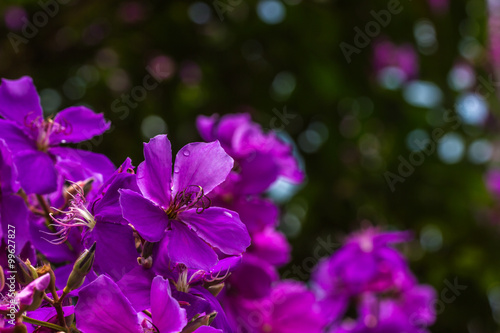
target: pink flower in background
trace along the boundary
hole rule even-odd
[[[431,9],[434,13],[441,14],[447,12],[449,9],[449,4],[450,4],[449,0],[429,0],[429,4],[431,8]]]
[[[497,80],[500,76],[500,0],[488,0],[488,11],[489,15],[488,19],[489,39],[489,50],[491,59],[491,63],[497,78]]]
[[[19,31],[21,30],[24,23],[23,18],[27,17],[27,14],[23,7],[17,6],[11,6],[6,9],[4,15],[5,26],[10,30]]]
[[[388,40],[383,39],[375,42],[373,52],[373,67],[378,80],[383,84],[388,80],[396,82],[398,86],[403,83],[417,77],[419,69],[419,65],[418,56],[413,46],[409,44],[397,45]]]

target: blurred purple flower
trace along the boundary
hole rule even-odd
[[[500,170],[496,170],[495,169],[488,171],[486,174],[486,185],[489,191],[495,196],[500,198]]]
[[[402,332],[413,333],[424,333],[429,332],[426,328],[434,323],[436,316],[434,308],[436,297],[437,299],[436,291],[431,287],[423,285],[419,285],[407,290],[394,298],[380,298],[372,294],[366,295],[362,300],[360,307],[360,316],[357,321],[348,319],[338,326],[335,326],[328,332],[333,333],[398,333]]]
[[[448,0],[429,0],[429,4],[433,12],[440,14],[446,13],[449,9],[450,1]]]
[[[10,6],[5,10],[4,15],[5,24],[8,29],[15,31],[20,31],[25,23],[22,19],[27,19],[27,13],[23,7],[17,6]]]
[[[237,332],[254,333],[266,333],[270,332],[277,333],[321,333],[326,323],[316,302],[314,294],[306,288],[304,284],[299,282],[298,281],[282,281],[274,285],[268,297],[257,299],[233,299],[237,302],[229,304],[226,310],[234,320],[233,324]]]
[[[418,56],[412,45],[406,44],[399,46],[396,45],[390,41],[382,38],[374,43],[373,64],[376,75],[380,79],[390,70],[395,73],[393,74],[398,76],[397,79],[403,82],[416,78],[418,74],[419,68]]]
[[[235,161],[235,168],[240,177],[237,181],[238,192],[244,194],[259,194],[266,190],[280,177],[294,183],[299,183],[304,179],[304,175],[292,153],[292,147],[278,138],[274,132],[264,133],[260,126],[252,121],[250,115],[246,113],[240,114],[230,114],[220,117],[216,114],[209,117],[200,115],[197,119],[197,126],[201,136],[206,141],[218,140],[223,148]]]
[[[343,314],[349,304],[349,300],[364,293],[371,292],[379,293],[409,288],[415,284],[416,280],[408,267],[406,261],[400,253],[388,245],[388,244],[408,241],[412,236],[407,232],[380,232],[375,228],[370,228],[354,234],[349,237],[343,247],[330,257],[320,262],[313,274],[313,282],[328,317],[333,321]]]

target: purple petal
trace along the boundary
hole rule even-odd
[[[97,242],[94,265],[96,272],[101,274],[105,273],[115,280],[119,280],[123,275],[137,266],[137,260],[138,254],[136,250],[134,237],[132,228],[128,225],[115,224],[109,223],[97,222],[90,236],[92,240]]]
[[[237,213],[220,207],[211,207],[198,214],[197,209],[192,209],[179,213],[179,219],[192,227],[195,232],[204,240],[211,245],[217,248],[226,254],[231,255],[238,255],[245,251],[252,241],[245,226],[241,221]]]
[[[118,173],[111,183],[105,187],[101,188],[99,192],[105,191],[105,193],[92,204],[90,204],[92,208],[92,212],[95,217],[96,221],[103,221],[109,223],[128,224],[122,215],[122,210],[119,201],[120,196],[119,189],[129,189],[137,192],[139,190],[136,183],[136,175],[126,172]]]
[[[277,225],[278,221],[278,215],[279,213],[278,208],[272,201],[258,197],[252,197],[248,198],[244,196],[236,199],[229,208],[239,213],[242,222],[246,225],[249,232],[254,233],[262,230],[268,227],[273,227]]]
[[[151,288],[151,311],[153,323],[162,333],[172,333],[181,331],[187,323],[186,310],[182,309],[177,301],[172,296],[169,281],[160,276],[154,278]]]
[[[144,196],[154,202],[164,207],[168,207],[171,197],[172,159],[172,155],[171,144],[166,135],[158,135],[150,140],[150,142],[144,144],[144,153],[145,161],[138,166],[137,175],[137,182],[140,189]]]
[[[247,113],[239,113],[235,114],[229,114],[222,117],[219,121],[217,126],[216,135],[216,139],[220,141],[222,145],[228,152],[232,156],[238,156],[240,153],[237,143],[242,134],[255,128],[257,125],[252,123],[251,116]]]
[[[172,192],[175,193],[182,191],[191,185],[196,186],[201,186],[206,195],[215,187],[223,182],[233,167],[233,160],[223,149],[218,141],[208,143],[192,143],[185,146],[180,150],[176,156],[174,171]]]
[[[57,313],[55,308],[51,307],[42,307],[36,310],[28,312],[28,316],[35,319],[43,321],[47,321]],[[65,315],[66,316],[68,316],[74,313],[74,306],[63,306],[62,308]]]
[[[76,143],[90,139],[103,133],[110,128],[110,123],[105,121],[103,114],[96,114],[91,110],[83,106],[75,106],[63,110],[58,113],[54,119],[55,124],[59,125],[61,128],[52,132],[50,136],[50,145],[56,145],[62,143]]]
[[[224,311],[221,306],[217,298],[210,293],[211,292],[201,286],[194,286],[191,293],[201,295],[205,300],[208,304],[208,308],[204,312],[208,314],[216,310],[217,315],[211,325],[216,328],[221,329],[223,332],[232,333],[233,331],[228,321]]]
[[[307,332],[314,333],[321,333],[325,323],[320,314],[314,295],[308,290],[304,284],[292,280],[281,282],[275,287],[270,297],[273,302],[274,307],[271,307],[273,311],[272,316],[272,322],[271,327],[278,329],[282,332],[299,333]]]
[[[268,263],[252,255],[247,254],[243,258],[242,262],[229,278],[229,283],[237,292],[239,297],[250,299],[259,299],[268,295],[271,290],[272,284],[278,280],[279,276],[276,269]]]
[[[16,250],[20,251],[23,247],[30,239],[30,233],[25,231],[29,230],[28,217],[28,210],[23,199],[17,195],[5,193],[6,194],[0,194],[0,239],[2,236],[2,232],[5,236],[12,234],[12,230],[21,232],[15,232]]]
[[[12,122],[0,119],[0,139],[3,139],[11,152],[19,153],[26,150],[30,151],[37,150],[36,146],[36,142],[32,139],[20,128]]]
[[[147,269],[137,265],[134,269],[127,273],[118,281],[117,285],[119,286],[123,293],[131,303],[136,311],[139,312],[144,310],[150,308],[150,302],[151,284],[154,277],[154,273],[152,269]]]
[[[211,313],[213,309],[207,300],[203,298],[197,290],[197,289],[192,288],[191,293],[187,293],[179,291],[178,292],[175,288],[171,290],[173,296],[176,300],[188,303],[189,305],[185,307],[186,312],[188,321],[192,320],[194,316],[204,313],[206,314]]]
[[[41,307],[36,310],[28,312],[28,317],[47,322],[55,324],[59,324],[59,321],[57,315],[56,309],[52,307]],[[51,333],[55,332],[52,329],[27,323],[23,323],[26,325],[29,333],[35,332],[38,333]],[[66,318],[74,313],[74,306],[63,306],[62,309]]]
[[[40,103],[40,99],[31,78],[27,76],[24,76],[19,79],[13,80],[2,79],[2,83],[0,86],[0,116],[16,122],[20,124],[27,124],[39,117],[43,117],[43,112]]]
[[[168,256],[174,263],[184,263],[188,268],[197,269],[208,271],[217,263],[218,257],[212,248],[201,239],[199,238],[197,234],[182,223],[174,220],[171,224],[172,229],[167,232],[168,241],[167,246],[168,252]]]
[[[233,256],[222,259],[214,266],[212,268],[210,272],[213,276],[217,275],[218,273],[221,277],[224,273],[228,272],[231,272],[237,267],[241,264],[242,258],[241,254],[240,256]]]
[[[77,181],[92,177],[95,179],[95,186],[99,186],[109,177],[113,174],[116,168],[113,164],[105,155],[89,151],[64,147],[56,147],[48,149],[50,154],[57,156],[57,165],[61,172],[68,180]]]
[[[75,314],[77,318],[77,328],[86,333],[116,332],[125,333],[144,333],[139,323],[137,315],[129,301],[127,300],[118,287],[108,276],[101,275],[93,282],[80,290],[78,302],[75,309]]]
[[[143,238],[151,242],[157,242],[162,239],[165,230],[169,222],[167,214],[159,207],[149,200],[145,198],[140,194],[131,190],[124,189],[119,191],[120,193],[120,204],[122,208],[124,218],[131,223]]]
[[[2,192],[17,192],[20,186],[17,180],[18,176],[17,169],[14,164],[13,157],[4,140],[0,139],[0,179],[2,180],[0,184],[0,188]]]
[[[280,171],[279,167],[271,153],[263,153],[256,151],[244,159],[238,161],[241,167],[241,180],[240,184],[242,193],[247,194],[260,194],[269,188],[273,182],[277,180]]]
[[[25,151],[15,156],[15,162],[19,175],[21,186],[27,194],[33,193],[40,194],[44,194],[54,192],[57,188],[57,175],[54,163],[47,153],[39,151]]]
[[[20,305],[24,305],[28,306],[32,304],[35,291],[42,291],[47,288],[49,284],[51,279],[49,274],[45,274],[36,279],[30,283],[18,293],[17,292],[16,299]]]
[[[296,157],[292,153],[290,148],[290,152],[285,155],[277,159],[277,162],[280,168],[280,175],[289,181],[294,184],[299,184],[304,181],[305,175],[304,171],[300,167]]]
[[[196,126],[200,135],[204,141],[209,142],[217,140],[214,134],[214,128],[219,118],[220,117],[216,114],[215,114],[211,116],[206,116],[202,115],[198,116],[196,120]]]
[[[273,265],[280,266],[289,262],[290,260],[291,247],[286,238],[282,233],[272,228],[269,228],[264,231],[252,235],[252,254],[264,260]]]
[[[102,197],[107,188],[103,186],[113,175],[116,170],[114,166],[108,158],[104,155],[90,152],[80,151],[70,148],[59,148],[51,148],[49,152],[58,154],[58,160],[56,164],[56,168],[59,173],[60,189],[65,181],[69,181],[76,182],[92,178],[94,180],[90,191],[86,198],[91,201],[98,197]],[[110,204],[106,208],[100,211],[106,217],[110,216],[115,223],[126,223],[121,216],[121,208],[118,202],[119,194],[115,191],[114,195],[107,196],[105,204]],[[57,207],[57,197],[50,198]],[[85,152],[84,159],[78,152]],[[92,208],[97,208],[98,205],[92,204]],[[56,192],[57,196],[63,192]],[[131,178],[136,175],[130,174]],[[136,184],[134,184],[137,191],[138,191]],[[64,204],[61,201],[60,205]]]
[[[197,333],[223,333],[223,331],[209,326],[202,326],[193,332]]]
[[[394,231],[392,232],[382,232],[377,234],[373,236],[373,242],[375,247],[387,246],[388,244],[395,243],[407,242],[413,240],[413,235],[411,231]],[[374,232],[377,232],[375,228]]]

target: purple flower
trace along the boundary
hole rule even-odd
[[[360,317],[355,321],[349,319],[331,329],[329,333],[398,333],[402,332],[413,333],[424,333],[429,331],[425,327],[432,325],[437,317],[434,309],[435,301],[437,297],[436,292],[433,288],[423,285],[418,285],[400,294],[393,298],[380,298],[372,294],[364,296],[359,307]]]
[[[238,181],[239,192],[247,194],[257,194],[263,192],[280,177],[294,183],[299,183],[304,179],[304,175],[292,153],[292,147],[279,139],[274,132],[264,133],[260,126],[252,121],[249,114],[231,114],[221,117],[214,115],[210,117],[200,115],[197,120],[197,126],[201,136],[206,141],[219,140],[222,146],[226,151],[236,162],[236,166],[239,170],[240,179]]]
[[[131,333],[142,333],[154,331],[165,333],[179,332],[188,324],[186,310],[182,309],[178,301],[172,297],[172,293],[169,281],[158,276],[153,279],[150,289],[150,309],[151,317],[145,315],[136,311],[115,282],[103,274],[90,284],[80,290],[78,302],[75,309],[75,313],[77,317],[77,328],[86,333],[114,332]],[[214,328],[200,327],[195,332],[201,333],[206,332],[223,332]]]
[[[377,228],[370,228],[352,235],[348,238],[344,246],[329,258],[320,262],[313,275],[314,284],[329,318],[333,320],[344,313],[347,307],[350,299],[368,292],[380,293],[394,290],[398,291],[411,287],[417,282],[408,267],[405,259],[398,251],[389,246],[389,244],[410,240],[411,236],[408,232],[389,232],[381,233]]]
[[[291,247],[284,234],[272,228],[267,228],[262,231],[252,235],[252,244],[248,251],[248,253],[260,258],[272,265],[276,266],[280,266],[284,265],[290,261],[290,257]]]
[[[387,74],[396,75],[396,79],[402,83],[415,78],[417,75],[419,66],[417,53],[411,45],[407,44],[399,46],[385,39],[378,41],[374,44],[374,52],[373,59],[375,72],[379,78]]]
[[[430,6],[432,10],[436,13],[441,14],[447,12],[449,9],[449,5],[450,1],[448,0],[428,0]]]
[[[218,262],[218,256],[214,248],[227,255],[240,255],[251,243],[246,227],[241,221],[237,213],[220,207],[210,207],[210,202],[206,195],[225,180],[233,165],[233,160],[227,155],[218,142],[204,143],[192,143],[185,146],[178,152],[172,174],[172,154],[170,142],[166,135],[159,135],[144,144],[145,161],[138,166],[137,181],[141,193],[128,190],[121,190],[120,202],[124,218],[129,221],[146,241],[153,242],[161,241],[159,255],[165,255],[174,263],[184,263],[188,268],[208,270]]]
[[[270,332],[277,333],[319,333],[323,330],[325,323],[313,293],[307,289],[305,285],[296,281],[281,281],[274,286],[268,297],[255,300],[250,300],[238,299],[236,303],[228,304],[227,311],[230,312],[238,332],[253,333],[266,333]]]
[[[500,1],[496,0],[489,0],[488,3],[488,16],[489,48],[490,60],[493,67],[495,71],[495,75],[497,79],[500,77],[500,30],[499,32],[500,24]]]
[[[58,169],[70,174],[79,169],[87,169],[99,174],[108,175],[114,168],[110,161],[103,155],[61,146],[66,143],[76,143],[90,139],[105,132],[110,127],[101,114],[96,114],[88,108],[81,106],[71,107],[61,111],[53,118],[44,119],[39,97],[31,78],[23,77],[17,80],[9,80],[3,79],[0,88],[0,114],[4,119],[0,120],[0,138],[5,140],[10,149],[14,154],[14,162],[19,172],[19,180],[23,189],[28,193],[44,194],[54,192],[57,188]]]
[[[500,170],[496,170],[494,169],[489,171],[486,175],[486,185],[489,191],[497,197],[500,197]]]

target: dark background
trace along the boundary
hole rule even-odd
[[[412,106],[404,100],[402,90],[386,90],[377,82],[372,65],[372,41],[347,63],[339,47],[340,42],[353,43],[355,26],[362,28],[373,19],[369,11],[386,9],[389,1],[280,1],[286,16],[277,24],[264,23],[257,13],[258,2],[250,0],[222,0],[218,2],[160,1],[65,0],[34,36],[21,41],[16,52],[9,31],[23,38],[22,20],[17,30],[4,21],[7,16],[16,23],[16,12],[23,7],[30,22],[44,8],[35,1],[1,1],[0,5],[0,76],[12,79],[25,75],[33,76],[48,114],[72,105],[84,104],[105,115],[115,125],[112,131],[79,147],[106,154],[117,166],[129,155],[137,165],[142,159],[142,142],[166,128],[175,151],[190,141],[200,140],[195,127],[196,115],[248,111],[263,127],[280,126],[295,140],[307,173],[307,180],[292,199],[283,203],[282,230],[288,234],[293,247],[293,262],[283,269],[283,273],[300,266],[300,273],[287,273],[291,277],[307,280],[316,250],[321,243],[318,239],[340,241],[344,235],[369,221],[389,229],[409,229],[415,232],[415,241],[403,248],[421,282],[433,285],[440,294],[446,287],[446,280],[468,286],[453,301],[442,307],[432,332],[500,332],[494,318],[500,321],[500,237],[496,217],[497,203],[484,185],[485,172],[499,161],[495,152],[488,163],[475,164],[464,158],[453,164],[444,163],[434,152],[392,191],[383,176],[388,171],[397,173],[400,155],[407,159],[411,152],[406,145],[407,134],[418,127],[429,132],[438,127],[451,132],[450,125],[434,126],[427,121],[430,110]],[[484,1],[453,0],[448,10],[440,14],[432,12],[427,1],[401,0],[402,9],[380,33],[396,43],[415,43],[414,26],[421,19],[428,19],[435,27],[438,48],[431,54],[419,53],[419,79],[436,83],[443,93],[441,108],[453,111],[458,93],[449,88],[447,77],[454,63],[461,58],[460,45],[466,37],[476,42],[477,56],[467,60],[476,71],[476,76],[487,78],[493,72],[487,52],[487,10]],[[492,92],[487,97],[491,114],[485,126],[461,126],[456,130],[467,144],[481,137],[497,147],[497,121],[498,101]],[[156,62],[168,75],[134,107],[124,107],[121,96],[142,85],[151,64]],[[285,109],[290,116],[289,122],[272,120]],[[228,10],[220,18],[215,7]]]

